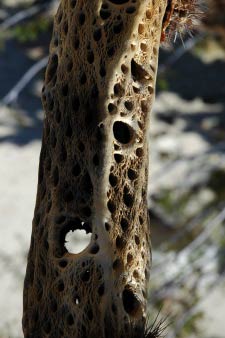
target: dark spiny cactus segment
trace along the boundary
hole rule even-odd
[[[161,39],[163,41],[169,41],[174,40],[178,33],[182,39],[182,35],[188,33],[190,34],[198,28],[200,21],[204,14],[203,7],[200,0],[168,0],[167,7],[164,17],[163,22],[162,36]]]
[[[148,318],[145,326],[137,335],[134,328],[134,335],[130,338],[162,338],[166,337],[167,332],[166,332],[168,327],[170,324],[171,323],[167,320],[170,319],[167,317],[159,319],[159,317],[160,311],[153,322]]]
[[[158,314],[152,324],[147,322],[145,331],[144,336],[144,338],[162,338],[166,337],[166,331],[168,327],[170,324],[167,317],[166,318],[158,319],[159,314]]]

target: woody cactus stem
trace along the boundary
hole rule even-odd
[[[25,338],[67,338],[104,338],[140,337],[146,318],[146,287],[149,276],[150,260],[150,234],[146,198],[148,171],[148,136],[149,116],[154,96],[155,81],[162,24],[167,2],[160,0],[62,0],[55,18],[53,35],[42,98],[45,112],[44,127],[39,170],[38,188],[29,255],[24,287],[24,304],[23,329]],[[65,237],[69,230],[84,229],[92,234],[90,243],[79,255],[68,252],[65,246]]]

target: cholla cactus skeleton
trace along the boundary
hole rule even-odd
[[[42,148],[40,158],[38,190],[24,290],[24,306],[23,327],[25,338],[62,337],[85,338],[103,338],[142,337],[145,333],[147,285],[151,258],[150,251],[150,235],[146,197],[148,173],[148,134],[149,116],[154,98],[159,45],[162,36],[175,15],[188,11],[184,1],[176,3],[162,0],[62,0],[55,18],[53,34],[43,90],[43,102],[45,114]],[[84,229],[92,234],[90,245],[79,254],[70,254],[65,248],[65,237],[69,230]],[[156,336],[160,329],[147,333],[148,337]]]

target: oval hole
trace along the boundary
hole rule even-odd
[[[127,288],[125,288],[122,295],[123,303],[124,308],[127,313],[131,316],[135,316],[140,312],[141,304],[139,300],[138,300],[133,291]]]
[[[65,243],[64,245],[68,252],[72,254],[78,254],[84,250],[85,249],[86,249],[90,242],[91,238],[91,233],[89,233],[87,234],[85,230],[82,230],[78,229],[73,231],[71,230],[68,232],[67,233],[65,237]]]
[[[141,83],[142,82],[143,82],[150,79],[150,75],[149,74],[142,66],[143,65],[138,64],[133,58],[131,61],[131,73],[133,77],[133,79]]]
[[[121,121],[116,121],[113,126],[113,131],[115,139],[119,142],[123,144],[127,144],[131,141],[133,132],[132,131],[132,130],[128,124]]]

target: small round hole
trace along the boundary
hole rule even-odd
[[[117,183],[117,177],[115,175],[111,173],[109,176],[109,181],[112,187],[115,187]]]
[[[140,240],[138,236],[136,234],[135,237],[135,241],[136,245],[140,245]]]
[[[72,230],[68,231],[65,237],[65,243],[64,245],[68,252],[74,254],[78,254],[84,250],[85,249],[86,249],[90,242],[91,238],[91,233],[87,234],[85,230],[82,230],[78,229],[74,231]]]
[[[103,296],[104,294],[105,289],[104,284],[101,284],[99,288],[98,287],[98,292],[99,296]]]
[[[113,269],[116,270],[120,269],[122,265],[121,261],[118,257],[113,263]]]
[[[125,74],[127,74],[129,70],[129,68],[124,64],[122,64],[121,67],[122,72]]]
[[[143,153],[143,148],[137,148],[136,150],[136,154],[138,157],[142,157],[144,152]]]
[[[120,154],[114,154],[114,158],[115,160],[118,164],[122,162],[124,160],[124,156]]]
[[[79,24],[82,25],[85,23],[85,14],[84,13],[80,13],[79,18]]]
[[[105,227],[106,231],[110,231],[111,226],[110,225],[109,223],[105,223]]]
[[[90,278],[90,270],[88,269],[84,271],[81,275],[81,280],[84,282],[88,282]]]
[[[133,109],[133,102],[129,101],[125,101],[124,105],[127,110],[132,111]]]
[[[94,62],[94,53],[91,51],[89,51],[87,57],[87,59],[90,65],[91,64]]]
[[[135,180],[137,178],[137,174],[135,170],[132,169],[128,169],[128,178],[131,180]]]
[[[117,108],[113,103],[109,103],[108,108],[108,110],[110,114],[116,114],[117,112]]]
[[[67,323],[70,327],[71,326],[74,324],[74,319],[72,315],[70,315],[72,314],[68,315],[67,319]]]
[[[58,291],[60,292],[64,291],[64,285],[63,281],[60,281],[58,285]]]
[[[67,260],[62,260],[59,262],[59,266],[63,268],[65,268],[68,264]]]
[[[121,225],[122,230],[125,231],[127,230],[129,225],[128,221],[124,218],[122,218],[120,223]]]
[[[96,42],[100,40],[102,35],[101,28],[99,28],[95,30],[93,35],[94,39]]]
[[[91,248],[90,251],[91,254],[97,254],[99,251],[99,245],[96,243],[94,243]]]
[[[125,94],[125,90],[124,89],[120,83],[118,83],[114,85],[114,94],[117,96],[123,96]]]
[[[116,210],[116,206],[113,201],[109,200],[107,204],[108,210],[112,213],[114,213]]]

